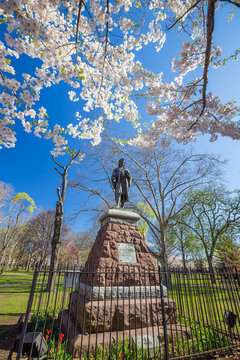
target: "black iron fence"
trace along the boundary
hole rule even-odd
[[[229,272],[211,274],[207,272],[203,273],[186,273],[175,270],[164,273],[147,269],[140,271],[137,267],[124,266],[120,269],[106,269],[101,272],[86,272],[75,270],[58,270],[53,277],[46,268],[35,270],[29,301],[24,322],[16,343],[17,359],[58,359],[62,360],[85,359],[122,359],[126,360],[141,359],[184,359],[193,358],[201,354],[240,347],[240,326],[239,322],[240,304],[240,286],[238,274]],[[49,285],[49,275],[53,281]]]

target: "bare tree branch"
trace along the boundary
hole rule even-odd
[[[79,26],[81,14],[82,2],[82,0],[79,0],[79,6],[78,13],[77,22],[76,33],[76,37],[75,44],[77,47],[78,40],[78,36]]]
[[[215,4],[216,0],[209,0],[208,2],[207,23],[206,28],[207,26],[207,37],[206,41],[207,41],[205,53],[205,58],[203,75],[203,79],[202,100],[202,109],[200,114],[195,122],[189,127],[188,131],[192,129],[197,123],[203,114],[205,110],[206,106],[206,94],[208,79],[208,73],[210,62],[211,51],[214,26],[215,6]]]
[[[89,192],[100,197],[108,206],[110,208],[111,206],[109,202],[107,200],[101,193],[100,191],[93,189],[89,187],[85,186],[81,184],[78,184],[74,182],[71,182],[69,185],[69,187],[76,188],[80,189],[78,190],[82,190],[88,192]]]
[[[57,165],[63,169],[64,169],[64,166],[60,165],[56,160],[54,156],[52,156],[52,159],[56,164]]]
[[[240,9],[240,3],[230,0],[218,0],[222,2],[227,2],[234,5],[235,6],[239,7]]]
[[[199,0],[195,3],[180,16],[171,26],[166,29],[169,30],[173,28],[180,20],[194,8],[198,5],[197,4],[202,0]]]

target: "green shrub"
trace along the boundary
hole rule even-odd
[[[210,350],[214,350],[219,348],[226,347],[230,345],[229,341],[225,335],[218,332],[210,327],[205,326],[201,321],[196,321],[196,317],[190,319],[190,321],[185,321],[181,319],[179,320],[185,325],[191,327],[191,339],[182,338],[178,334],[177,339],[177,349],[180,355],[185,355],[185,350],[187,348],[189,353],[202,352]]]
[[[54,310],[54,308],[50,306],[46,309],[42,309],[33,313],[28,324],[27,331],[29,331],[42,332],[45,337],[47,333],[47,329],[51,329],[54,333],[57,329],[56,328],[56,320],[58,317],[59,312],[59,308],[57,306]]]
[[[96,355],[94,351],[89,357],[84,356],[84,360],[91,359],[102,360],[100,359],[107,360],[109,359],[114,360],[120,360],[118,359],[127,360],[137,359],[148,360],[153,359],[161,353],[161,347],[155,347],[155,356],[153,349],[149,349],[137,348],[135,343],[132,339],[131,341],[125,340],[127,341],[110,344],[107,344],[103,347],[97,346],[96,351]]]

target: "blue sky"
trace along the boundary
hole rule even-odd
[[[56,173],[50,152],[52,145],[49,141],[37,138],[32,134],[28,134],[23,131],[21,125],[17,125],[17,140],[15,148],[9,149],[0,149],[1,176],[0,180],[10,184],[14,187],[15,192],[26,192],[33,198],[38,208],[54,209],[57,198],[56,188],[60,185],[60,176]],[[240,175],[240,142],[225,138],[219,138],[215,143],[210,143],[207,136],[201,136],[196,143],[190,144],[199,152],[210,152],[220,154],[225,159],[229,159],[225,178],[229,189],[238,188]],[[226,68],[211,70],[209,77],[208,89],[219,95],[223,101],[235,100],[240,106],[240,61],[230,61]],[[50,120],[58,122],[72,122],[76,111],[81,112],[81,103],[69,102],[67,93],[68,89],[67,84],[45,89],[40,104],[47,108]],[[169,81],[171,64],[170,60],[173,56],[177,56],[181,46],[181,37],[172,30],[168,35],[167,41],[162,51],[153,58],[151,46],[137,54],[144,66],[148,67],[153,71],[165,73],[164,80]],[[219,11],[215,24],[214,41],[223,48],[223,56],[229,55],[235,48],[239,48],[240,10],[236,9],[234,20],[228,23],[227,18],[231,5],[227,10]],[[75,211],[79,209],[85,195],[68,190],[65,205],[65,214],[67,218]],[[85,231],[88,227],[88,216],[81,216],[72,228],[77,231]],[[32,64],[30,60],[23,57],[21,64],[18,69],[22,73]],[[70,179],[77,170],[76,165],[69,170]],[[59,157],[58,161],[64,163],[64,158]]]

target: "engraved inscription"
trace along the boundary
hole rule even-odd
[[[135,340],[135,342],[138,348],[140,348],[147,349],[147,348],[151,349],[155,348],[159,348],[160,345],[159,342],[158,338],[154,335],[149,334],[147,335],[142,335],[136,336],[136,338],[133,337],[133,340]]]
[[[137,263],[135,249],[134,244],[118,243],[118,247],[119,261],[121,263]]]

